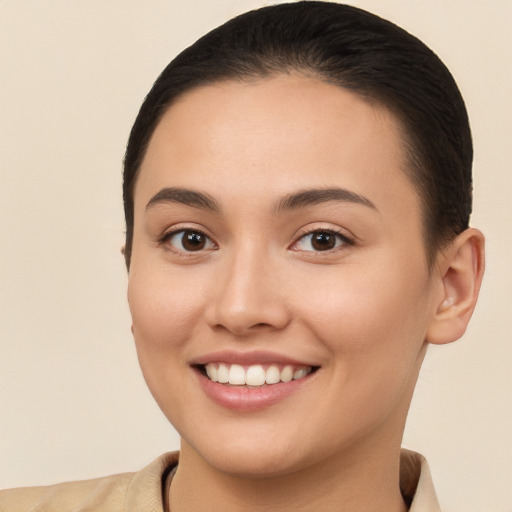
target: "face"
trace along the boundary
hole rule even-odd
[[[417,194],[404,174],[405,160],[397,121],[385,108],[368,103],[343,88],[302,77],[280,76],[246,83],[221,83],[198,88],[182,96],[165,114],[152,136],[135,189],[135,226],[128,295],[137,350],[143,374],[160,407],[182,437],[182,453],[220,470],[244,475],[283,474],[370,450],[376,453],[399,444],[407,411],[425,348],[425,335],[441,292],[437,278],[428,270]]]

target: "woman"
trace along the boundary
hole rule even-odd
[[[464,104],[451,75],[437,57],[419,41],[392,24],[353,7],[321,2],[301,2],[270,7],[242,15],[205,36],[170,63],[148,94],[130,135],[125,161],[124,197],[127,231],[125,255],[129,276],[128,296],[138,356],[146,381],[159,406],[181,435],[181,453],[164,455],[139,473],[51,487],[6,491],[0,498],[4,510],[28,510],[36,504],[59,510],[341,510],[438,510],[425,459],[399,450],[408,408],[427,345],[448,343],[462,336],[476,303],[483,272],[483,235],[468,225],[471,208],[471,138]]]

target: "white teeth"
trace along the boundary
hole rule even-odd
[[[243,367],[239,365],[233,364],[229,370],[229,384],[234,385],[242,385],[246,384],[246,378],[245,371]]]
[[[227,366],[223,364],[218,365],[217,374],[217,381],[220,383],[228,383],[229,381],[229,371]]]
[[[266,374],[265,382],[268,384],[275,384],[279,382],[280,382],[280,372],[278,367],[274,365],[272,365],[267,369]]]
[[[218,380],[218,372],[217,368],[213,365],[212,366],[211,364],[206,366],[206,371],[208,376],[213,382],[217,382]]]
[[[210,363],[205,365],[206,373],[211,381],[238,386],[243,385],[260,387],[259,386],[275,384],[282,382],[286,383],[295,380],[303,378],[313,371],[311,367],[304,367],[294,370],[294,366],[286,365],[281,369],[276,365],[271,365],[265,370],[262,365],[252,365],[245,368],[239,364]]]
[[[265,384],[266,375],[265,371],[261,365],[253,365],[255,366],[250,366],[247,370],[245,378],[246,384],[252,386],[260,386]]]
[[[281,376],[280,377],[282,382],[290,382],[293,378],[293,368],[290,366],[285,366],[281,372]]]
[[[304,377],[308,374],[308,370],[306,368],[302,368],[297,370],[293,373],[293,379],[296,380]]]

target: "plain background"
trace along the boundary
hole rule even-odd
[[[266,4],[257,0],[3,0],[0,9],[0,488],[86,478],[138,469],[163,452],[178,448],[178,438],[147,392],[136,358],[125,297],[127,279],[120,250],[124,230],[121,197],[121,162],[129,130],[141,102],[159,72],[175,54],[210,29],[238,13]],[[472,223],[487,235],[488,266],[480,302],[467,334],[458,343],[430,349],[418,386],[403,443],[428,457],[443,511],[512,512],[512,356],[510,331],[512,308],[512,150],[511,0],[363,0],[349,2],[390,19],[417,35],[438,53],[453,72],[467,101],[475,142],[475,211]]]

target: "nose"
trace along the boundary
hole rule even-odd
[[[269,258],[262,256],[260,252],[247,250],[234,255],[231,259],[224,261],[222,266],[213,278],[215,292],[208,305],[205,314],[207,323],[215,330],[224,329],[237,337],[246,337],[264,331],[269,332],[285,328],[291,319],[284,297],[283,288],[280,284],[278,265]]]

